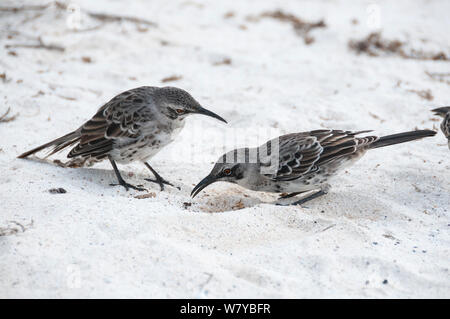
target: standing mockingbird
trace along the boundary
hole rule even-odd
[[[68,163],[78,166],[85,165],[89,166],[97,162],[108,158],[112,165],[118,180],[118,184],[128,189],[132,188],[140,191],[144,189],[127,183],[121,176],[115,162],[126,164],[136,160],[142,161],[155,176],[155,180],[147,179],[145,180],[158,183],[162,191],[165,184],[172,185],[160,176],[146,161],[152,157],[173,140],[185,124],[184,119],[191,114],[201,114],[213,117],[226,123],[224,119],[212,112],[204,108],[188,93],[181,89],[173,87],[156,87],[144,86],[126,91],[118,95],[102,106],[92,118],[76,130],[45,144],[24,153],[18,157],[23,158],[49,147],[54,147],[47,157],[69,146],[76,144],[66,156],[74,159]]]
[[[442,107],[431,110],[436,113],[435,114],[444,118],[443,121],[440,126],[443,133],[447,138],[448,140],[448,146],[450,150],[450,106],[445,106],[447,107]]]
[[[314,190],[317,192],[291,204],[293,205],[300,204],[327,193],[330,187],[328,181],[335,176],[338,171],[356,162],[367,150],[410,141],[430,136],[434,136],[437,132],[430,130],[419,130],[381,137],[371,136],[359,137],[355,135],[372,131],[362,131],[356,132],[327,129],[284,135],[268,142],[257,148],[247,148],[234,150],[223,155],[215,165],[210,174],[201,181],[193,190],[191,194],[194,198],[203,189],[214,182],[221,181],[231,182],[252,190],[279,193],[292,193],[281,197],[286,198]],[[266,169],[273,165],[274,170],[270,171]],[[252,156],[255,160],[249,160]]]

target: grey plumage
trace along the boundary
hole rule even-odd
[[[175,138],[184,125],[184,119],[191,114],[201,114],[213,117],[222,121],[226,122],[223,118],[205,109],[187,92],[181,89],[173,87],[156,87],[144,86],[126,91],[118,95],[102,106],[92,118],[76,130],[50,142],[35,148],[22,154],[18,157],[23,158],[47,148],[52,147],[49,156],[75,144],[66,157],[73,159],[67,164],[89,165],[108,158],[113,166],[120,184],[126,188],[142,189],[126,183],[120,175],[115,162],[126,164],[136,160],[144,162],[155,175],[157,183],[163,188],[163,184],[169,184],[156,173],[146,161],[152,157]]]
[[[435,114],[442,117],[443,119],[442,123],[441,123],[440,127],[444,135],[448,140],[448,146],[450,150],[450,106],[445,106],[447,107],[443,107],[437,108],[432,110]]]
[[[252,190],[279,193],[293,193],[285,197],[318,189],[317,193],[293,204],[300,204],[319,195],[326,194],[330,187],[328,183],[340,170],[351,165],[364,155],[367,150],[405,142],[429,136],[434,136],[436,132],[429,130],[421,130],[391,135],[382,137],[370,136],[359,137],[358,135],[371,131],[360,131],[356,132],[337,130],[317,130],[313,131],[289,134],[281,136],[264,144],[257,148],[249,148],[234,150],[223,155],[215,165],[210,174],[201,181],[193,190],[191,195],[195,197],[202,189],[215,182],[220,181],[231,182]],[[263,172],[265,168],[272,166],[274,158],[278,163],[272,172]],[[255,153],[255,161],[250,160]],[[279,153],[274,155],[273,149]]]

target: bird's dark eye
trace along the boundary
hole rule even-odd
[[[231,175],[232,172],[231,169],[224,169],[223,172],[225,175]]]
[[[182,113],[186,112],[182,109],[176,109],[176,113],[180,114],[184,114]]]

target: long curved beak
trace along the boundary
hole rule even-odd
[[[432,110],[432,112],[435,112],[437,116],[438,115],[445,116],[447,112],[450,112],[450,106],[445,106],[447,107],[443,107],[437,108]]]
[[[196,113],[212,117],[217,119],[223,122],[227,123],[227,121],[218,115],[204,108],[200,108]]]
[[[217,181],[217,178],[211,175],[208,175],[195,186],[191,193],[191,197],[193,198],[205,188],[211,184]]]

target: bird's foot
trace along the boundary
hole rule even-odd
[[[277,203],[274,205],[279,206],[285,207],[294,206],[294,205],[300,207],[300,208],[304,208],[309,209],[309,207],[301,205],[305,202],[301,203],[295,202],[293,203]]]
[[[321,190],[311,195],[301,199],[297,201],[290,204],[291,205],[301,205],[313,199],[317,198],[326,194],[327,194],[327,192],[323,190]]]
[[[282,206],[285,207],[290,206],[293,204],[287,203],[275,203],[276,206]]]
[[[175,187],[179,190],[181,190],[181,188],[177,186],[175,186],[171,183],[163,179],[145,179],[146,181],[159,184],[161,191],[165,190],[164,189],[164,185],[168,185],[174,187]]]
[[[293,197],[298,195],[304,192],[294,192],[292,193],[282,193],[278,199],[278,200],[283,199],[285,199]]]
[[[275,204],[278,206],[300,206],[305,203],[311,200],[324,195],[327,194],[327,191],[321,190],[314,193],[299,200],[292,203],[283,204],[279,203]],[[289,196],[287,197],[282,197],[285,198],[291,197],[293,196]],[[287,195],[291,195],[293,194],[289,194]],[[297,193],[296,195],[298,195]]]
[[[110,184],[110,186],[123,186],[128,192],[129,188],[131,188],[138,191],[145,191],[145,189],[138,186],[143,186],[141,185],[135,186],[124,181],[123,181],[116,184]]]

